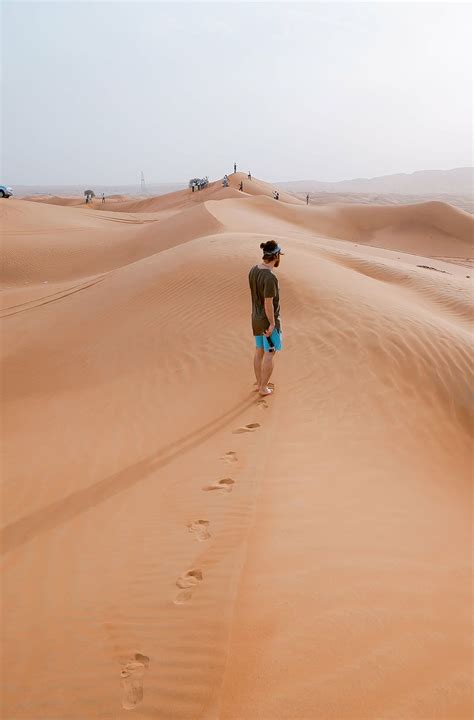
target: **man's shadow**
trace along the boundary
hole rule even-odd
[[[247,397],[228,411],[204,425],[164,447],[155,455],[150,456],[86,488],[78,491],[4,527],[0,532],[0,543],[1,553],[4,554],[28,542],[40,534],[48,531],[68,521],[93,507],[139,482],[158,469],[166,465],[179,455],[187,452],[199,445],[240,415],[244,409],[251,407],[253,403],[252,397]]]

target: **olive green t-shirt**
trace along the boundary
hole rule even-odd
[[[264,303],[265,298],[273,298],[273,302],[276,330],[281,331],[280,318],[280,307],[278,279],[270,269],[263,269],[258,266],[253,266],[249,273],[249,282],[252,300],[252,329],[255,336],[264,334],[269,326],[269,322],[265,312]]]

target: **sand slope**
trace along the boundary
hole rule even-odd
[[[474,221],[470,214],[444,203],[432,202],[396,207],[335,204],[323,207],[293,207],[258,196],[244,206],[236,201],[207,205],[215,217],[231,226],[278,233],[284,227],[288,232],[290,224],[314,234],[322,235],[414,254],[460,258],[467,259],[472,258]]]
[[[221,227],[219,222],[207,212],[203,203],[193,205],[178,214],[171,212],[140,214],[85,211],[80,213],[72,209],[13,200],[0,208],[2,227],[2,247],[3,257],[1,281],[9,286],[28,283],[74,279],[105,272],[126,265],[202,234],[217,232]]]
[[[231,196],[216,188],[214,195],[179,208],[183,195],[147,215],[102,213],[10,200],[6,216],[2,352],[4,436],[2,531],[3,573],[3,716],[7,720],[118,719],[137,702],[133,717],[169,720],[467,720],[471,715],[469,630],[471,599],[470,515],[472,418],[471,375],[472,284],[463,258],[467,256],[466,218],[446,207],[383,208],[338,207],[323,213],[267,197]],[[252,338],[249,332],[248,268],[259,259],[259,242],[277,236],[287,249],[279,272],[286,349],[277,359],[275,396],[260,403],[252,390]],[[391,251],[390,226],[412,254]],[[457,264],[430,259],[442,249],[457,257]],[[438,273],[418,264],[437,265]]]

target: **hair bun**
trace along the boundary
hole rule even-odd
[[[265,243],[261,243],[260,246],[261,249],[264,249],[265,247]]]

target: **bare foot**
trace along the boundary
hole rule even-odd
[[[264,387],[259,389],[259,393],[262,397],[270,395],[273,393],[273,388],[266,386]]]
[[[254,385],[254,390],[255,392],[259,392],[259,388],[260,389],[257,382],[255,382]],[[273,382],[269,382],[268,385],[269,388],[274,389],[274,387],[275,387]]]

